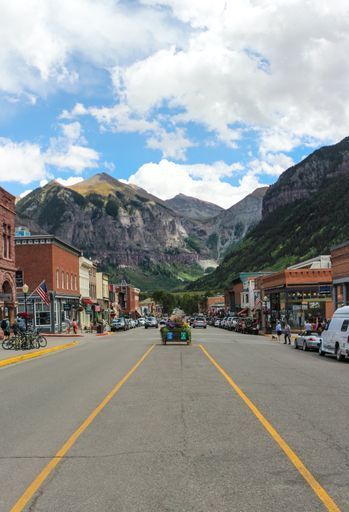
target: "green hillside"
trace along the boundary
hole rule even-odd
[[[215,272],[188,285],[189,290],[221,289],[228,285],[236,273],[243,271],[279,270],[287,266],[310,258],[320,254],[329,254],[331,247],[349,239],[349,210],[348,205],[349,183],[349,174],[345,174],[323,181],[321,188],[308,199],[300,200],[278,208],[261,221],[249,234],[223,261]]]

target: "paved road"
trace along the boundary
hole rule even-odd
[[[316,353],[304,353],[261,337],[238,335],[210,328],[205,331],[194,331],[194,342],[191,347],[158,345],[158,332],[141,329],[102,338],[85,338],[74,348],[41,358],[0,369],[1,408],[0,425],[0,511],[9,511],[29,487],[25,500],[13,510],[50,511],[184,512],[321,511],[331,509],[323,503],[250,409],[199,347],[200,343],[242,390],[300,458],[316,480],[337,504],[338,510],[349,511],[349,364],[319,357]],[[84,431],[72,441],[64,457],[53,459],[57,452],[113,388],[115,394]],[[157,344],[120,389],[115,387],[153,343]],[[31,482],[50,464],[36,493]]]

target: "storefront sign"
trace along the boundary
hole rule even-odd
[[[18,288],[22,288],[24,284],[23,273],[23,271],[19,270],[17,271],[16,272],[15,278],[16,280],[16,287]]]
[[[332,286],[330,285],[320,285],[319,288],[319,293],[322,294],[330,294],[332,291]]]
[[[70,311],[71,309],[71,304],[67,303],[64,303],[63,306],[63,310],[66,311]]]

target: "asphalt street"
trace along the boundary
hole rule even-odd
[[[270,512],[349,511],[349,365],[311,352],[305,353],[266,338],[232,333],[213,328],[194,330],[192,346],[161,346],[157,330],[137,329],[100,338],[82,337],[76,347],[39,358],[0,368],[0,483],[0,511],[53,511],[182,512]],[[292,461],[293,453],[305,466],[315,483],[313,488]],[[200,345],[226,373],[226,378],[201,349]],[[264,420],[275,430],[274,438],[262,424]],[[279,446],[282,440],[291,451],[289,455]],[[230,377],[236,389],[227,381]]]

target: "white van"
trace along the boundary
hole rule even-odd
[[[336,310],[330,322],[322,334],[322,341],[319,348],[319,355],[322,356],[329,354],[335,355],[338,361],[344,360],[346,356],[349,356],[349,306],[344,306]]]

